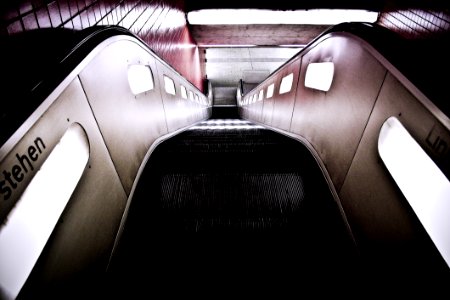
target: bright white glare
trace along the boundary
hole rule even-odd
[[[189,93],[189,98],[190,100],[194,100],[194,96],[193,92],[189,90],[188,95]]]
[[[164,75],[163,77],[164,77],[165,90],[168,94],[175,95],[176,95],[175,86],[174,81],[170,78]]]
[[[6,223],[0,232],[0,289],[4,291],[12,298],[16,298],[32,270],[40,255],[81,177],[89,158],[89,144],[84,130],[77,124],[73,124],[66,132],[29,184],[13,209],[8,216]]]
[[[210,125],[212,126],[194,126],[189,129],[202,130],[247,130],[258,129],[262,129],[265,128],[259,125],[220,125],[214,126]]]
[[[251,44],[202,44],[200,41],[198,45],[207,45],[209,49],[210,48],[247,48],[256,47],[259,45]]]
[[[210,125],[234,125],[251,124],[249,123],[251,122],[237,119],[212,119],[214,120],[210,120],[199,123],[199,124]]]
[[[259,93],[258,101],[262,101],[263,100],[263,96],[264,92],[263,90],[260,90]]]
[[[306,47],[304,46],[306,45],[300,44],[281,44],[283,45],[278,45],[278,47],[287,48],[298,48],[298,50],[300,50]]]
[[[291,91],[293,82],[293,73],[290,74],[284,77],[283,78],[281,82],[280,87],[279,94],[289,93],[287,92]]]
[[[274,83],[273,83],[269,85],[267,89],[267,98],[269,98],[273,97],[274,89]]]
[[[188,22],[193,25],[215,25],[238,24],[300,24],[323,25],[332,25],[347,22],[376,22],[378,17],[378,13],[364,10],[323,9],[309,10],[282,11],[270,10],[245,9],[207,9],[203,10],[193,11],[187,14]]]
[[[334,66],[333,62],[322,62],[320,63],[310,63],[307,67],[305,78],[305,86],[310,88],[319,90],[323,91],[327,91],[330,89],[334,75]]]
[[[181,96],[183,99],[187,99],[187,92],[186,88],[182,85],[181,86]]]
[[[378,141],[378,149],[380,156],[397,184],[431,238],[449,267],[450,265],[450,182],[438,167],[395,117],[390,117],[383,125],[381,129]]]
[[[194,126],[189,129],[198,130],[245,130],[258,129],[262,129],[263,127],[258,125],[254,125],[248,121],[236,119],[214,119],[212,120],[204,121],[195,126]]]
[[[145,65],[130,65],[128,68],[128,80],[132,93],[135,95],[151,90],[154,88],[153,78],[150,67]]]

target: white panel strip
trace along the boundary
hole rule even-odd
[[[447,263],[450,267],[450,182],[439,168],[395,117],[390,117],[383,125],[380,132],[378,143],[378,149],[380,156],[397,184],[436,246]]]
[[[8,297],[16,298],[32,270],[40,255],[81,177],[89,158],[89,146],[86,134],[79,124],[73,124],[67,131],[55,147],[34,177],[9,215],[6,222],[1,229],[0,234],[0,288]]]

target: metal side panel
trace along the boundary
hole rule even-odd
[[[257,90],[256,91],[256,95],[257,99],[256,102],[249,104],[248,108],[249,112],[249,119],[255,120],[259,122],[261,117],[261,113],[263,106],[263,100],[260,101],[259,98],[259,94],[262,89],[265,96],[265,92],[264,85]]]
[[[303,136],[316,148],[327,167],[337,190],[339,190],[349,167],[383,81],[386,73],[385,68],[355,40],[335,36],[324,41],[303,56],[301,69],[291,127],[290,131]],[[334,77],[329,91],[325,92],[304,87],[306,69],[309,63],[324,62],[334,62]]]
[[[439,147],[432,147],[438,139],[450,144],[450,132],[436,118],[389,73],[388,73],[369,121],[339,195],[343,206],[358,243],[373,258],[381,258],[375,262],[380,262],[387,258],[386,263],[395,263],[401,267],[421,270],[428,268],[433,269],[440,261],[439,254],[433,250],[431,244],[405,198],[386,168],[378,153],[377,143],[382,125],[391,116],[396,116],[413,137],[432,158],[443,168],[443,157]]]
[[[301,63],[301,58],[297,58],[279,72],[277,76],[282,79],[283,77],[287,76],[292,73],[293,77],[292,87],[290,91],[283,94],[279,94],[279,88],[274,95],[274,106],[273,110],[272,123],[271,125],[277,128],[288,131],[290,129],[292,114],[294,107],[296,91],[296,87],[298,86],[299,75]]]
[[[263,111],[262,115],[262,119],[263,123],[268,125],[271,126],[272,124],[273,110],[274,106],[274,102],[273,98],[269,99],[264,100]]]
[[[167,128],[164,115],[164,110],[160,92],[161,85],[158,79],[155,58],[136,43],[128,40],[121,40],[109,45],[99,53],[79,75],[84,89],[107,146],[127,194],[129,193],[139,167],[145,154],[156,138],[167,133]],[[131,91],[128,79],[128,67],[134,64],[150,66],[154,82],[154,89],[135,95]]]
[[[189,86],[186,86],[188,93],[188,99],[181,98],[180,83],[177,74],[164,65],[159,63],[158,62],[157,67],[159,80],[161,84],[160,88],[162,100],[163,100],[166,119],[169,132],[172,132],[190,124],[192,118],[197,118],[197,110],[194,100],[189,99],[189,93],[191,92],[195,94],[196,91]],[[173,81],[176,95],[169,94],[165,89],[165,82],[164,75]]]
[[[86,133],[89,143],[89,159],[82,176],[70,198],[40,256],[21,294],[36,296],[37,291],[45,293],[56,287],[63,288],[76,279],[78,284],[77,288],[81,288],[85,281],[100,275],[106,267],[126,202],[127,198],[91,111],[78,78],[76,78],[67,87],[24,136],[1,164],[1,168],[8,170],[14,165],[21,165],[15,154],[26,155],[38,136],[45,146],[43,152],[33,164],[34,172],[24,174],[27,180],[23,180],[20,187],[14,191],[14,198],[20,197],[21,193],[66,131],[74,123],[80,124]],[[46,216],[32,216],[38,219]],[[58,189],[58,185],[53,188]]]

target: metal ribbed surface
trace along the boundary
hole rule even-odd
[[[222,174],[196,174],[188,176],[182,173],[163,175],[161,182],[161,201],[163,210],[180,210],[189,212],[189,219],[183,219],[187,230],[201,231],[221,227],[230,227],[234,229],[247,229],[251,230],[264,229],[268,227],[279,227],[288,226],[289,216],[299,209],[300,203],[304,199],[302,179],[298,174],[291,173],[279,174],[274,173],[256,174],[248,173],[238,174],[234,173]]]

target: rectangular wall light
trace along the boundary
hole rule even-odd
[[[305,86],[309,88],[320,90],[325,92],[329,90],[331,86],[333,80],[334,74],[334,64],[331,62],[322,62],[318,63],[310,63],[307,67],[305,78]]]
[[[378,150],[380,156],[396,183],[411,206],[420,221],[446,262],[450,267],[450,182],[440,169],[395,117],[391,117],[385,121],[381,129],[378,141]]]

